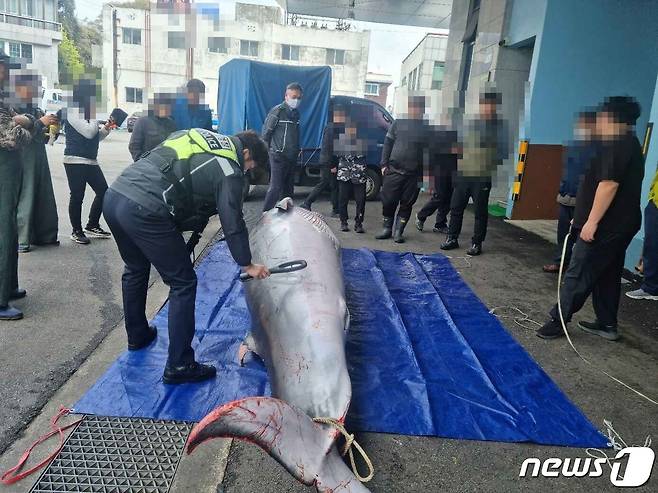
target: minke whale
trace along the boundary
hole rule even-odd
[[[369,491],[343,461],[337,443],[351,400],[351,385],[345,358],[345,338],[349,325],[349,314],[345,300],[339,241],[319,214],[294,206],[291,198],[285,198],[262,216],[250,235],[250,244],[254,261],[268,265],[275,265],[295,259],[306,259],[307,267],[294,273],[271,276],[265,280],[245,282],[245,293],[252,319],[252,331],[241,351],[240,360],[246,347],[261,357],[267,367],[273,397],[252,397],[228,403],[215,409],[193,428],[187,443],[187,452],[191,453],[201,442],[218,437],[241,439],[257,444],[288,470],[297,480],[323,493],[360,493]],[[347,435],[348,447],[354,438]]]

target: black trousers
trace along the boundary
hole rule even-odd
[[[321,171],[321,181],[314,187],[305,200],[305,204],[309,206],[318,199],[321,193],[328,189],[330,192],[332,207],[334,212],[338,212],[338,192],[337,173],[331,173],[330,168],[324,167]]]
[[[396,209],[398,218],[406,222],[410,218],[413,206],[417,200],[420,190],[418,186],[418,177],[414,175],[404,175],[388,171],[384,177],[381,191],[381,195],[383,210],[383,216],[389,218],[395,217]]]
[[[339,197],[339,212],[341,222],[347,222],[349,218],[347,207],[350,197],[350,193],[353,192],[356,206],[355,224],[362,224],[364,219],[366,199],[366,184],[356,184],[349,181],[338,181]]]
[[[147,337],[148,322],[145,313],[147,292],[151,265],[153,265],[169,288],[168,325],[169,335],[168,366],[180,366],[192,363],[194,359],[194,352],[191,346],[195,330],[195,305],[197,278],[183,237],[177,229],[171,217],[153,213],[122,195],[110,189],[105,195],[104,207],[106,220],[116,242],[125,265],[122,281],[122,288],[125,323],[129,343],[139,343]]]
[[[475,211],[475,217],[474,234],[471,241],[475,244],[481,244],[485,239],[487,230],[488,218],[488,201],[491,189],[491,180],[477,180],[461,178],[455,181],[450,207],[449,237],[457,238],[461,232],[463,221],[463,215],[469,201],[469,197],[473,199]]]
[[[292,162],[288,160],[280,153],[270,152],[270,165],[271,169],[270,184],[264,201],[263,212],[272,209],[278,201],[286,197],[293,197],[294,191],[294,181],[296,162]]]
[[[439,228],[447,226],[447,216],[450,209],[450,204],[453,190],[452,177],[450,174],[440,176],[438,175],[434,176],[434,190],[430,198],[417,214],[419,219],[424,221],[436,211],[435,227]]]
[[[580,310],[589,296],[592,295],[592,301],[597,321],[605,325],[616,326],[621,289],[621,279],[623,271],[626,249],[635,234],[597,231],[593,242],[588,243],[578,238],[574,246],[569,267],[565,275],[564,282],[561,288],[560,302],[565,322],[569,322],[573,314]],[[560,320],[557,305],[549,313],[554,320]],[[579,235],[579,230],[573,233]]]
[[[74,231],[82,230],[81,222],[82,206],[85,194],[86,185],[88,184],[96,194],[91,207],[87,225],[89,227],[98,227],[103,208],[103,201],[105,193],[108,187],[106,180],[100,166],[96,165],[76,164],[64,164],[70,191],[69,212],[70,221]]]

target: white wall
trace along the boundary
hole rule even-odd
[[[369,44],[369,32],[344,32],[278,24],[271,21],[278,17],[266,7],[262,12],[258,10],[261,6],[243,5],[237,10],[238,20],[222,19],[218,24],[204,17],[197,17],[196,36],[186,36],[190,47],[194,47],[194,77],[201,79],[206,85],[206,103],[216,109],[218,71],[220,66],[233,58],[240,57],[240,40],[251,40],[259,42],[259,56],[253,59],[267,62],[298,65],[325,65],[327,48],[345,50],[345,65],[332,67],[333,76],[332,93],[359,96],[363,96],[367,67]],[[171,16],[151,12],[151,83],[144,96],[144,104],[129,103],[125,102],[125,87],[145,87],[146,74],[145,47],[145,10],[117,8],[119,22],[118,51],[119,79],[118,102],[113,102],[112,73],[112,33],[111,7],[105,5],[103,11],[103,62],[107,75],[104,79],[109,106],[120,106],[128,112],[146,109],[146,96],[155,90],[172,89],[184,85],[187,80],[186,71],[186,49],[168,49],[168,31],[190,32],[183,19],[176,25]],[[230,46],[227,55],[208,51],[208,37],[230,37]],[[281,61],[281,44],[300,45],[300,61]],[[123,44],[122,28],[141,28],[141,45]]]

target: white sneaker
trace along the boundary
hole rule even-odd
[[[633,299],[638,299],[658,301],[658,295],[652,295],[646,292],[642,289],[640,287],[640,289],[628,292],[626,292],[626,296]]]

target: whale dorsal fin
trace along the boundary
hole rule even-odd
[[[275,206],[275,208],[276,208],[280,211],[286,212],[290,210],[294,207],[294,203],[292,198],[288,197],[286,197],[279,201]]]

